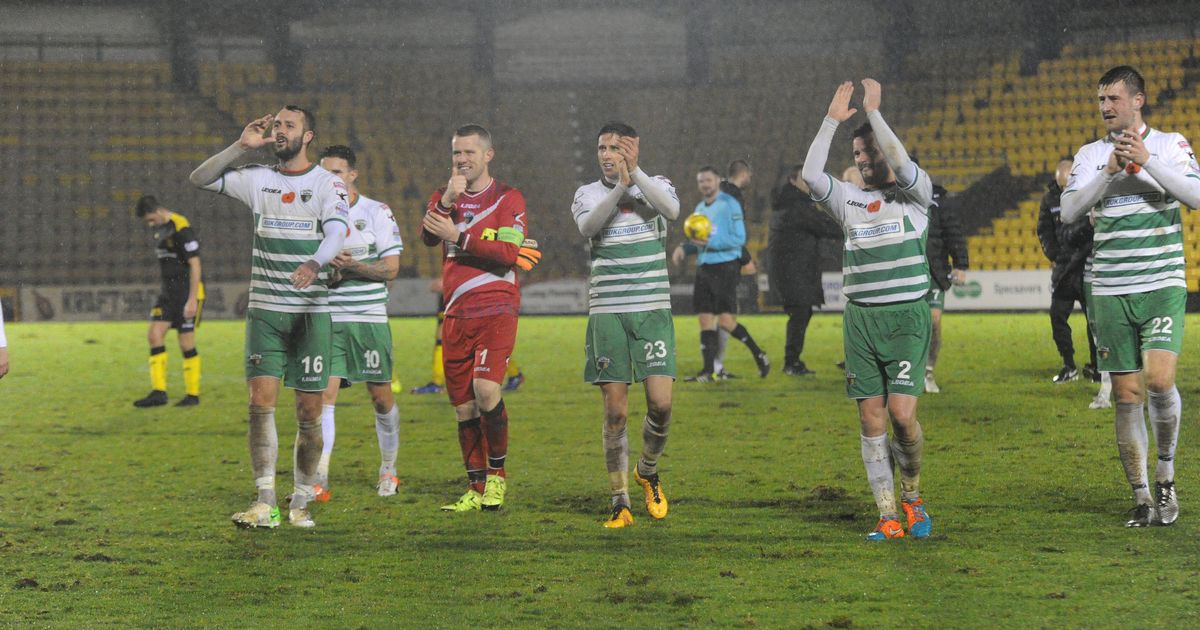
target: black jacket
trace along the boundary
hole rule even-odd
[[[950,283],[949,275],[952,269],[965,270],[969,268],[968,250],[959,218],[953,206],[953,201],[947,199],[946,190],[940,186],[934,185],[934,204],[929,209],[929,226],[927,240],[927,257],[933,282],[944,291],[949,289]]]
[[[741,206],[744,214],[748,213],[744,197],[744,194],[740,187],[726,180],[722,180],[719,185],[720,190],[730,195],[736,199]]]
[[[821,270],[818,244],[821,239],[833,239],[839,241],[843,238],[842,230],[833,219],[817,208],[808,195],[786,181],[773,195],[768,244],[769,268],[769,283],[772,292],[783,306],[814,306],[824,304],[824,292],[821,282]]]
[[[1052,180],[1041,202],[1037,230],[1037,234],[1045,255],[1053,264],[1051,279],[1052,292],[1057,290],[1059,286],[1076,286],[1081,284],[1084,265],[1091,252],[1093,231],[1090,221],[1081,219],[1071,224],[1064,225],[1061,220],[1060,203],[1062,191],[1057,182]]]

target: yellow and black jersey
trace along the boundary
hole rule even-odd
[[[168,222],[154,230],[157,257],[160,263],[163,287],[164,292],[183,290],[186,294],[189,284],[189,269],[188,260],[199,255],[200,245],[188,220],[182,215],[172,212]]]

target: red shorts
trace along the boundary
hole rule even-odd
[[[443,361],[447,393],[454,407],[474,400],[473,379],[483,379],[503,383],[509,359],[515,344],[517,328],[517,316],[508,314],[477,318],[445,317],[443,328]]]

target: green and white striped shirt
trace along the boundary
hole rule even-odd
[[[1120,172],[1104,187],[1098,203],[1094,206],[1095,230],[1093,245],[1092,287],[1094,295],[1122,295],[1148,292],[1167,287],[1186,287],[1184,247],[1180,204],[1146,170],[1138,168]],[[1161,132],[1146,126],[1142,140],[1152,156],[1189,177],[1200,179],[1200,172],[1187,141],[1181,134]],[[1114,147],[1111,135],[1084,145],[1075,156],[1071,177],[1062,197],[1073,194],[1094,179],[1105,175],[1104,171]]]
[[[387,257],[398,256],[403,250],[399,228],[390,209],[387,205],[360,194],[350,207],[350,231],[343,246],[343,252],[349,253],[356,261],[370,264]],[[388,323],[386,307],[388,299],[387,283],[350,275],[329,292],[329,303],[332,322]]]
[[[849,183],[838,181],[828,175],[829,192],[825,197],[813,199],[844,228],[843,293],[849,301],[870,304],[885,304],[909,301],[921,298],[930,290],[930,278],[926,250],[926,243],[929,219],[928,208],[933,204],[931,180],[923,170],[916,168],[913,182],[906,187],[897,185],[880,190],[863,190]]]
[[[638,186],[634,184],[621,196],[614,216],[590,238],[591,252],[589,287],[589,314],[642,312],[660,309],[670,309],[670,287],[665,250],[667,222]],[[581,226],[589,213],[596,212],[599,205],[613,191],[613,187],[602,180],[580,187],[576,192],[572,208],[573,216]],[[665,177],[638,177],[647,185],[655,186],[659,197],[666,195],[678,205],[674,186]]]
[[[227,170],[221,177],[203,188],[240,200],[253,210],[255,225],[253,244],[249,307],[270,311],[290,313],[328,312],[326,272],[321,272],[317,281],[304,289],[295,289],[289,279],[293,272],[316,253],[327,229],[348,230],[349,209],[347,188],[339,177],[315,164],[303,172],[284,172],[276,166],[253,165]]]

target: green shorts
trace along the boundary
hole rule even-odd
[[[933,284],[925,299],[931,309],[944,310],[945,291]]]
[[[341,378],[352,383],[366,382],[375,383],[391,382],[392,360],[392,338],[389,325],[385,323],[333,322],[332,326],[333,334],[332,350],[329,372],[330,378]]]
[[[1132,372],[1142,369],[1142,353],[1148,350],[1167,350],[1178,355],[1182,350],[1187,293],[1183,287],[1167,287],[1152,291],[1118,296],[1095,295],[1088,313],[1094,313],[1098,368],[1102,371],[1119,372]]]
[[[614,314],[602,313],[589,316],[586,334],[586,362],[584,370],[584,380],[591,383],[621,382],[628,383],[641,382],[650,376],[676,377],[676,351],[673,319],[670,309],[659,309],[652,311]]]
[[[923,299],[895,304],[870,306],[848,302],[845,307],[843,333],[846,368],[846,389],[848,398],[863,399],[894,393],[918,396],[924,391],[924,375],[931,334],[931,320],[929,304]]]
[[[332,334],[329,312],[303,313],[284,313],[252,308],[246,314],[245,355],[245,374],[247,379],[264,376],[282,378],[286,387],[303,391],[323,391],[328,383],[328,367],[332,346]]]

